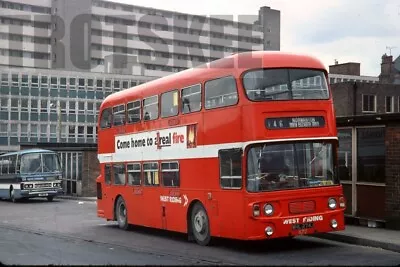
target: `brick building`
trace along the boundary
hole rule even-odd
[[[400,84],[400,56],[398,56],[393,62],[393,56],[389,56],[385,54],[382,57],[381,69],[381,73],[379,76],[379,81],[382,83],[396,84]]]
[[[347,202],[346,216],[350,219],[356,219],[360,222],[382,223],[388,228],[400,229],[400,85],[377,83],[344,82],[331,85],[332,89],[337,119],[339,142],[339,169],[347,168],[349,175],[341,178]]]

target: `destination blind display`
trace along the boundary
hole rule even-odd
[[[320,116],[317,116],[313,117],[292,117],[272,118],[268,118],[265,120],[265,124],[268,129],[280,129],[301,128],[320,128],[325,126],[325,122],[324,117]]]

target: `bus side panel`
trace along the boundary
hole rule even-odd
[[[235,231],[239,229],[242,224],[239,220],[233,221],[239,218],[239,216],[233,218],[232,215],[236,211],[240,214],[241,207],[235,207],[238,206],[231,201],[239,201],[241,200],[233,200],[230,190],[224,190],[221,188],[220,173],[220,162],[217,151],[213,158],[206,161],[207,183],[206,188],[208,188],[205,193],[207,198],[207,208],[209,215],[211,227],[211,236],[227,236],[236,235]],[[207,145],[226,143],[242,142],[242,130],[241,107],[237,105],[232,106],[208,110],[204,114],[204,140]],[[234,147],[220,148],[223,149],[229,149]],[[209,194],[209,193],[211,193],[211,200]]]
[[[101,175],[98,179],[98,180],[101,184],[101,200],[98,199],[97,203],[98,207],[98,216],[106,218],[108,220],[112,220],[114,217],[114,206],[112,194],[112,185],[110,184],[106,184],[105,181],[105,177],[104,164],[99,165],[101,169],[100,171]]]
[[[124,198],[126,199],[128,212],[128,220],[130,224],[139,225],[145,225],[147,220],[146,219],[147,214],[150,210],[143,200],[144,196],[144,192],[143,185],[137,186],[133,186],[127,185],[127,191],[126,189]]]
[[[226,107],[212,110],[209,110],[204,113],[204,140],[207,145],[227,143],[242,142],[242,131],[241,108],[237,106]]]

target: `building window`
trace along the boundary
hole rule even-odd
[[[357,129],[357,181],[360,182],[385,183],[385,128],[381,127],[377,128],[361,128]]]
[[[374,95],[363,95],[362,102],[363,112],[376,112],[376,96]]]
[[[385,99],[385,109],[386,113],[393,113],[394,111],[394,97],[392,96],[386,96]]]

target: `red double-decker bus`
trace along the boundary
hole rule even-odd
[[[108,220],[117,221],[120,228],[127,229],[131,224],[186,233],[190,239],[201,245],[208,245],[212,237],[220,237],[245,240],[255,240],[288,237],[343,230],[345,202],[337,173],[337,152],[338,142],[333,103],[327,79],[327,71],[319,60],[309,56],[279,52],[258,51],[236,54],[198,67],[160,78],[108,96],[101,105],[98,126],[98,156],[102,173],[97,180],[97,215]]]

